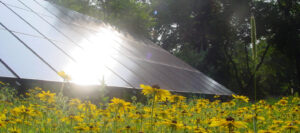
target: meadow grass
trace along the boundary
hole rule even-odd
[[[5,83],[1,82],[0,113],[0,132],[12,132],[17,133],[22,132],[26,133],[47,132],[56,132],[60,133],[75,132],[90,132],[109,133],[113,132],[132,133],[189,133],[193,132],[200,133],[247,133],[256,132],[253,129],[253,120],[256,121],[257,132],[261,133],[295,133],[299,132],[300,118],[300,114],[299,110],[300,100],[299,96],[289,97],[283,97],[277,100],[272,99],[270,103],[262,99],[256,103],[250,103],[248,97],[236,95],[233,95],[232,100],[225,102],[219,101],[220,97],[216,95],[213,99],[187,99],[185,96],[173,95],[168,91],[155,86],[141,85],[142,93],[148,99],[143,103],[137,102],[138,100],[134,99],[130,102],[117,98],[112,98],[109,102],[93,103],[87,100],[83,100],[65,97],[60,93],[54,93],[38,87],[28,90],[24,97],[15,95],[15,91]]]

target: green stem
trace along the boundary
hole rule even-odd
[[[150,123],[152,129],[153,127],[153,111],[154,113],[153,109],[154,111],[155,99],[155,92],[153,95],[152,107],[151,110],[151,116]]]
[[[256,39],[256,28],[255,19],[253,15],[251,17],[251,22],[250,20],[251,26],[251,35],[252,51],[252,55],[254,63],[253,67],[254,77],[253,86],[254,84],[254,101],[255,99],[254,106],[255,109],[254,110],[255,117],[253,121],[254,127],[254,133],[257,133],[256,122],[256,115],[257,117],[256,110],[256,104],[257,96],[256,79],[256,74],[257,60],[257,56]]]

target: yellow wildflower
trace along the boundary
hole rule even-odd
[[[3,111],[1,115],[0,113],[0,121],[5,120],[6,120],[6,116],[4,112]]]
[[[227,117],[229,118],[217,120],[213,121],[212,122],[209,126],[210,127],[220,127],[220,126],[232,128],[232,127],[239,128],[247,128],[247,126],[245,122],[240,121],[236,121],[231,117]]]
[[[70,81],[71,79],[72,78],[63,71],[59,71],[61,72],[58,72],[58,75],[62,77],[65,81]]]
[[[274,120],[273,123],[276,124],[280,124],[284,122],[281,120]]]
[[[289,122],[288,124],[282,127],[284,131],[285,130],[298,130],[299,127],[294,124],[293,122]]]
[[[121,132],[124,131],[122,132],[126,131],[126,133],[130,133],[128,132],[132,133],[130,132],[136,132],[136,127],[132,127],[128,125],[123,128],[117,130],[120,130],[116,132]]]
[[[279,100],[276,104],[278,105],[285,106],[288,104],[288,101],[284,99]]]
[[[85,111],[92,111],[96,110],[97,106],[96,108],[96,105],[92,104],[89,100],[88,103],[86,100],[85,102],[79,105],[78,104],[78,109]]]
[[[169,98],[170,102],[174,102],[175,103],[184,101],[186,98],[186,97],[178,95],[172,95],[171,97],[170,95],[170,100]]]
[[[49,92],[51,91],[44,92],[46,91],[42,91],[42,93],[37,94],[37,98],[38,96],[42,102],[43,101],[50,103],[53,103],[54,101],[54,96],[57,94],[53,93]]]
[[[169,110],[161,110],[157,112],[158,116],[158,118],[162,119],[166,119],[170,117],[170,113]]]
[[[196,133],[208,133],[208,131],[205,131],[207,130],[201,127],[194,126],[193,128],[193,132]]]
[[[206,108],[210,101],[207,99],[198,99],[197,102],[196,107],[201,108]]]
[[[184,125],[182,123],[178,122],[175,120],[165,120],[165,121],[161,123],[165,125],[166,125],[176,130],[184,127]]]
[[[247,103],[248,103],[249,99],[249,98],[245,96],[237,95],[232,94],[233,98],[237,100],[243,101]]]
[[[6,127],[6,122],[1,120],[0,121],[0,127]]]
[[[215,99],[220,97],[220,95],[215,95],[214,97]]]
[[[84,123],[78,123],[77,126],[74,127],[75,130],[82,131],[88,131],[89,129],[89,127]]]
[[[259,104],[264,105],[266,104],[266,101],[265,100],[261,100],[260,99]]]
[[[101,125],[98,123],[89,123],[88,126],[88,130],[87,128],[88,131],[99,132],[100,130],[99,126]]]
[[[160,101],[166,101],[167,99],[171,94],[168,90],[160,89],[160,87],[156,85],[153,86],[153,87],[146,85],[141,84],[140,87],[143,89],[142,92],[145,96],[146,95],[154,96],[156,102],[157,100]]]
[[[300,111],[299,107],[295,107],[293,108],[291,113],[296,115],[300,115]]]
[[[79,99],[75,98],[76,99],[72,99],[69,101],[69,105],[75,107],[79,106],[81,103],[81,101]]]
[[[84,116],[82,115],[71,115],[73,114],[70,115],[67,117],[62,118],[61,121],[64,122],[70,123],[72,121],[82,122],[84,119],[83,120]]]
[[[11,111],[12,114],[16,116],[21,116],[19,115],[26,116],[34,116],[38,114],[37,111],[36,111],[31,107],[26,107],[23,105],[21,105],[21,106],[13,108]]]
[[[35,90],[40,91],[43,89],[39,87],[35,87]]]
[[[228,102],[228,105],[231,106],[235,106],[236,104],[236,102],[232,101]]]
[[[128,102],[127,102],[121,99],[117,98],[114,97],[111,101],[110,105],[109,103],[110,107],[124,111],[125,111],[130,108],[130,104],[132,103]]]
[[[21,130],[16,128],[10,128],[7,130],[11,133],[21,133]]]
[[[153,88],[150,86],[141,84],[140,87],[143,89],[142,92],[144,95],[150,95],[154,94],[155,90],[155,88]]]
[[[245,117],[245,121],[250,122],[255,118],[256,119],[261,121],[265,121],[265,118],[261,116],[257,116],[254,114],[246,114]]]
[[[259,130],[258,133],[278,133],[278,131],[270,130]]]

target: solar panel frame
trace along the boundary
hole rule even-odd
[[[18,76],[16,73],[12,72],[12,70],[8,67],[10,66],[6,66],[8,65],[3,61],[2,60],[1,58],[0,60],[0,77],[6,77],[13,78],[17,78]]]

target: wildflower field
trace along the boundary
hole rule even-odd
[[[225,102],[221,102],[218,95],[211,100],[205,99],[192,99],[177,95],[172,95],[169,91],[145,85],[141,85],[143,95],[148,99],[145,103],[140,103],[134,100],[131,102],[116,98],[112,98],[108,103],[93,103],[87,100],[82,100],[65,97],[60,93],[53,93],[38,87],[29,90],[24,97],[18,96],[17,98],[6,83],[1,82],[0,127],[0,132],[28,133],[45,132],[71,133],[72,132],[90,132],[109,133],[113,132],[132,133],[190,133],[194,132],[199,133],[245,133],[257,131],[259,133],[295,133],[299,132],[300,121],[300,114],[299,107],[300,98],[295,96],[293,97],[284,97],[273,103],[269,103],[263,100],[261,100],[254,104],[250,102],[248,98],[244,96],[234,95],[232,100]]]

